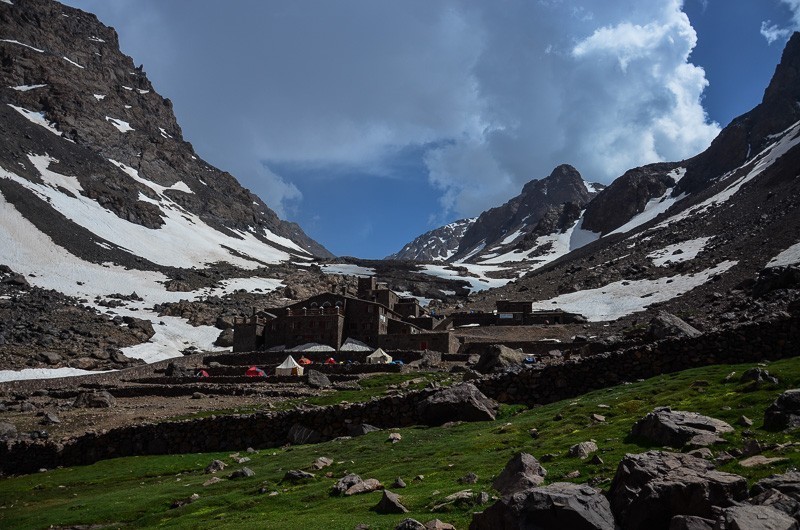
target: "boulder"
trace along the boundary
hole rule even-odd
[[[774,489],[800,502],[800,472],[796,471],[793,471],[782,474],[774,475],[756,482],[752,487],[750,492],[752,497],[758,495],[770,489]]]
[[[381,489],[384,487],[381,482],[376,479],[371,478],[359,482],[353,485],[347,489],[344,493],[345,496],[350,496],[360,494],[369,493]]]
[[[784,392],[766,409],[764,416],[764,428],[772,430],[779,430],[800,427],[800,389],[792,389]]]
[[[733,432],[733,428],[728,424],[719,420],[692,412],[680,411],[674,411],[667,407],[661,407],[648,414],[633,426],[631,434],[642,437],[660,445],[679,448],[688,445],[697,447],[706,446],[724,441],[719,434]]]
[[[559,482],[543,487],[536,487],[505,496],[481,513],[476,513],[471,521],[470,530],[525,529],[548,529],[593,530],[597,529],[614,530],[616,526],[608,501],[600,492],[586,485]]]
[[[452,421],[489,421],[494,420],[498,405],[494,400],[488,398],[483,394],[471,383],[464,383],[440,391],[428,397],[417,405],[417,412],[421,421],[428,425],[440,425]]]
[[[661,310],[650,322],[648,332],[651,337],[655,340],[659,340],[671,337],[679,337],[692,338],[700,336],[701,332],[678,317],[669,313]]]
[[[467,489],[449,495],[435,503],[431,511],[435,512],[448,511],[455,507],[462,509],[466,509],[479,503],[478,494],[474,493],[472,489]]]
[[[102,390],[101,391],[89,392],[83,392],[78,395],[73,403],[73,407],[80,408],[110,408],[116,405],[116,400],[108,391]]]
[[[333,464],[333,459],[326,457],[319,457],[312,463],[311,467],[316,470],[320,470]]]
[[[244,467],[231,473],[228,478],[231,479],[249,478],[255,475],[254,471],[247,467]]]
[[[375,432],[381,430],[380,428],[364,423],[359,424],[348,424],[346,425],[348,435],[352,437],[361,436],[371,432]]]
[[[332,488],[331,495],[342,495],[349,489],[353,486],[357,484],[363,482],[360,476],[356,474],[350,474],[346,475],[337,481],[336,483]]]
[[[717,520],[714,529],[719,530],[798,530],[798,525],[796,520],[782,512],[769,506],[749,505],[745,505],[730,507],[725,509]]]
[[[714,520],[704,518],[696,516],[676,515],[670,521],[669,530],[713,530]]]
[[[227,466],[222,460],[215,459],[205,468],[204,472],[207,474],[211,474],[216,473],[223,470]]]
[[[373,508],[374,511],[380,514],[394,514],[407,513],[408,509],[404,506],[402,504],[398,495],[384,489],[381,500]],[[418,523],[423,530],[425,525]]]
[[[502,345],[490,345],[480,356],[478,362],[475,366],[475,370],[482,374],[496,373],[504,371],[513,366],[517,366],[522,365],[527,355]]]
[[[675,515],[692,515],[714,519],[714,507],[727,507],[747,498],[747,483],[743,477],[713,470],[713,463],[686,454],[657,451],[650,451],[642,454],[628,454],[621,460],[609,489],[608,496],[614,514],[623,529],[647,528],[651,530],[667,529],[670,521]]]
[[[778,510],[794,518],[795,520],[800,521],[800,501],[776,489],[770,488],[754,496],[749,499],[750,504],[769,506]]]
[[[420,522],[414,519],[410,518],[406,518],[399,523],[394,527],[394,530],[426,530],[426,527]]]
[[[316,370],[310,369],[306,371],[307,379],[308,384],[313,388],[329,388],[332,384],[329,378],[324,374]]]
[[[433,519],[435,520],[427,521],[424,525],[425,530],[457,530],[452,524],[446,523],[438,519]]]
[[[541,485],[547,472],[533,456],[527,453],[519,453],[510,459],[501,473],[492,483],[492,487],[503,495],[506,495]]]
[[[290,470],[285,473],[283,480],[290,482],[299,482],[310,479],[314,478],[316,476],[314,474],[301,470]]]
[[[760,367],[753,367],[743,373],[740,379],[741,382],[753,382],[759,385],[765,384],[767,383],[778,384],[779,380],[775,377],[770,375],[768,371]]]
[[[234,346],[234,328],[227,328],[220,332],[218,336],[215,340],[213,344],[217,346],[225,348]]]
[[[584,459],[588,458],[589,455],[598,451],[598,447],[595,442],[591,441],[586,441],[574,445],[569,448],[569,455],[574,456]]]

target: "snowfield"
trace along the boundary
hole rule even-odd
[[[775,267],[779,267],[792,265],[800,263],[800,243],[796,243],[783,251],[769,261],[766,267],[770,268]]]
[[[653,303],[666,301],[677,297],[705,283],[713,276],[727,271],[739,262],[733,261],[725,261],[712,268],[693,274],[679,275],[651,280],[618,281],[599,288],[579,291],[558,296],[551,299],[533,303],[534,310],[550,310],[558,308],[568,312],[581,314],[590,321],[611,321],[643,310]]]
[[[693,260],[699,253],[703,251],[708,243],[714,237],[702,237],[696,239],[684,241],[676,244],[670,245],[647,255],[653,262],[657,266],[662,267],[672,263],[676,263]]]

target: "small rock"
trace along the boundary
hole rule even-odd
[[[83,392],[78,395],[73,403],[73,407],[78,408],[110,408],[116,406],[116,400],[108,391],[102,390],[101,391],[89,392]]]
[[[594,413],[591,416],[592,421],[599,422],[597,423],[602,423],[606,421],[606,417],[602,415]]]
[[[451,524],[443,522],[437,518],[433,520],[429,521],[424,524],[424,528],[427,530],[456,530],[456,528]]]
[[[791,530],[797,529],[797,522],[793,518],[778,510],[769,506],[763,506],[742,505],[726,508],[718,519],[716,528],[735,529]]]
[[[534,428],[531,428],[529,431],[529,435],[533,438],[535,439],[539,437],[539,433],[538,429]]]
[[[764,448],[762,444],[757,440],[755,439],[747,439],[744,444],[741,452],[742,456],[750,456],[759,454],[763,452]]]
[[[285,473],[283,480],[291,482],[298,482],[310,479],[315,478],[315,475],[301,470],[290,470]]]
[[[688,454],[695,457],[704,459],[709,460],[713,458],[713,454],[710,449],[706,448],[707,447],[703,447],[688,452]]]
[[[413,480],[416,481],[423,481],[425,477],[423,477],[425,476],[420,474],[416,476],[415,476]]]
[[[478,479],[478,477],[475,473],[471,472],[469,472],[464,476],[458,479],[458,482],[462,484],[473,484],[477,483]]]
[[[746,468],[750,468],[755,467],[773,464],[773,463],[784,462],[788,460],[787,458],[775,457],[772,458],[761,455],[755,455],[740,461],[739,465]]]
[[[778,384],[779,380],[775,377],[770,375],[768,371],[759,367],[755,367],[749,369],[743,373],[740,379],[740,382],[755,382],[758,386],[767,383]]]
[[[217,483],[222,481],[223,480],[218,477],[214,476],[202,483],[203,486],[209,486]]]
[[[752,426],[753,425],[753,421],[747,417],[743,415],[737,420],[737,424],[741,426],[748,427]]]
[[[223,470],[227,465],[223,461],[214,459],[205,469],[205,473],[210,474],[218,472]]]
[[[311,467],[316,470],[320,470],[333,464],[333,459],[326,457],[319,457],[312,463]]]
[[[35,405],[27,401],[23,401],[19,406],[20,411],[23,412],[32,412],[36,410],[36,409]]]
[[[0,440],[7,440],[12,439],[17,437],[17,431],[16,426],[10,423],[4,422],[0,422]]]
[[[394,527],[394,530],[425,530],[425,526],[421,523],[414,519],[408,518],[403,520]]]
[[[580,477],[580,471],[578,470],[574,470],[564,475],[564,478],[569,479],[574,479]]]
[[[199,392],[194,392],[191,397],[191,399],[201,399],[205,397],[205,396],[203,393]]]
[[[254,471],[247,467],[244,467],[238,470],[237,470],[230,474],[228,478],[231,479],[249,478],[255,475]]]
[[[61,422],[60,418],[56,414],[48,411],[44,413],[43,418],[40,423],[43,425],[60,424]]]
[[[376,479],[367,479],[353,485],[344,492],[344,496],[350,496],[360,494],[369,493],[383,488],[383,485]]]
[[[381,500],[373,508],[373,510],[380,514],[390,514],[407,513],[408,509],[404,506],[402,504],[398,495],[393,493],[388,490],[384,490]],[[424,528],[424,527],[420,522],[420,527]]]
[[[393,442],[391,443],[396,443],[400,442],[402,439],[401,433],[393,432],[389,434],[388,441]]]
[[[682,515],[675,515],[670,521],[669,530],[713,530],[714,526],[714,521],[712,520],[696,516]]]
[[[194,502],[199,499],[199,495],[195,493],[190,496],[186,498],[177,500],[172,503],[170,507],[171,509],[175,509]]]
[[[590,461],[591,464],[596,465],[603,465],[604,461],[602,459],[599,455],[595,453]]]
[[[331,495],[343,495],[348,489],[362,481],[361,477],[355,474],[346,474],[343,478],[339,479],[336,483],[332,488]]]
[[[570,447],[569,452],[570,456],[576,456],[582,459],[586,458],[591,454],[599,450],[595,442],[590,441],[586,441],[574,445]]]
[[[800,427],[800,389],[792,389],[784,392],[766,409],[764,416],[764,428],[771,430],[777,430]]]
[[[393,488],[397,488],[401,489],[406,487],[406,483],[404,481],[401,477],[397,477],[393,483],[392,486]]]

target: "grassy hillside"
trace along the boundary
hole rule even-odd
[[[329,496],[330,488],[345,472],[356,472],[363,478],[377,478],[388,488],[397,476],[405,479],[406,489],[391,489],[400,494],[410,516],[423,522],[438,518],[465,529],[473,511],[481,511],[481,506],[464,506],[433,514],[430,509],[446,496],[466,488],[495,494],[490,483],[514,453],[524,450],[545,461],[548,482],[563,480],[565,475],[576,470],[581,473],[576,482],[592,481],[606,488],[622,455],[653,448],[627,436],[633,423],[656,406],[695,411],[727,421],[735,427],[735,432],[726,436],[727,443],[711,449],[715,452],[741,447],[748,436],[767,444],[798,442],[798,434],[772,433],[762,430],[763,411],[783,389],[800,387],[800,358],[778,361],[765,366],[781,383],[757,388],[739,382],[739,375],[754,365],[716,366],[696,369],[593,392],[577,398],[530,409],[504,405],[497,421],[438,428],[415,427],[395,430],[403,435],[400,443],[390,444],[387,431],[373,433],[359,438],[245,453],[252,461],[237,465],[227,453],[121,458],[83,467],[67,468],[0,480],[0,528],[45,528],[51,525],[108,524],[112,526],[186,528],[308,528],[351,529],[360,522],[375,528],[393,528],[405,515],[378,515],[369,509],[380,500],[380,492],[346,498]],[[742,468],[736,460],[719,468],[754,480],[800,466],[800,445],[765,451],[766,456],[782,456],[787,460],[763,468]],[[307,469],[318,456],[331,457],[335,463],[304,484],[287,484],[281,480],[288,469]],[[570,445],[591,439],[598,443],[602,464],[567,456]],[[218,475],[224,480],[208,487],[201,484],[212,477],[202,471],[216,457],[231,465]],[[245,466],[255,471],[255,477],[228,481],[228,472]],[[195,503],[171,510],[170,503],[195,493],[201,496]],[[457,480],[471,471],[479,476],[477,485],[462,485]],[[755,421],[749,429],[736,423],[742,414]],[[591,420],[592,413],[605,416],[605,423]],[[529,429],[538,428],[539,438],[531,438]],[[724,381],[732,371],[737,375]],[[334,478],[323,476],[329,470]]]

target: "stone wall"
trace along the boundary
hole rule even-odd
[[[732,364],[773,360],[800,355],[800,318],[796,315],[775,321],[746,324],[732,329],[708,333],[696,338],[670,339],[614,352],[603,353],[563,363],[485,378],[474,383],[485,394],[501,402],[533,405],[548,403],[581,395],[590,391],[620,384],[624,382],[653,377],[660,374],[715,364]]]
[[[316,408],[311,410],[297,410],[217,417],[125,427],[99,433],[92,432],[63,444],[50,442],[40,443],[18,441],[0,445],[0,472],[7,474],[32,472],[42,468],[53,468],[57,466],[86,465],[100,460],[128,456],[240,450],[248,447],[261,448],[281,446],[290,441],[290,429],[297,424],[313,432],[308,441],[322,441],[349,434],[348,426],[366,423],[383,428],[408,426],[422,423],[417,412],[417,404],[436,390],[427,389],[360,403]]]

